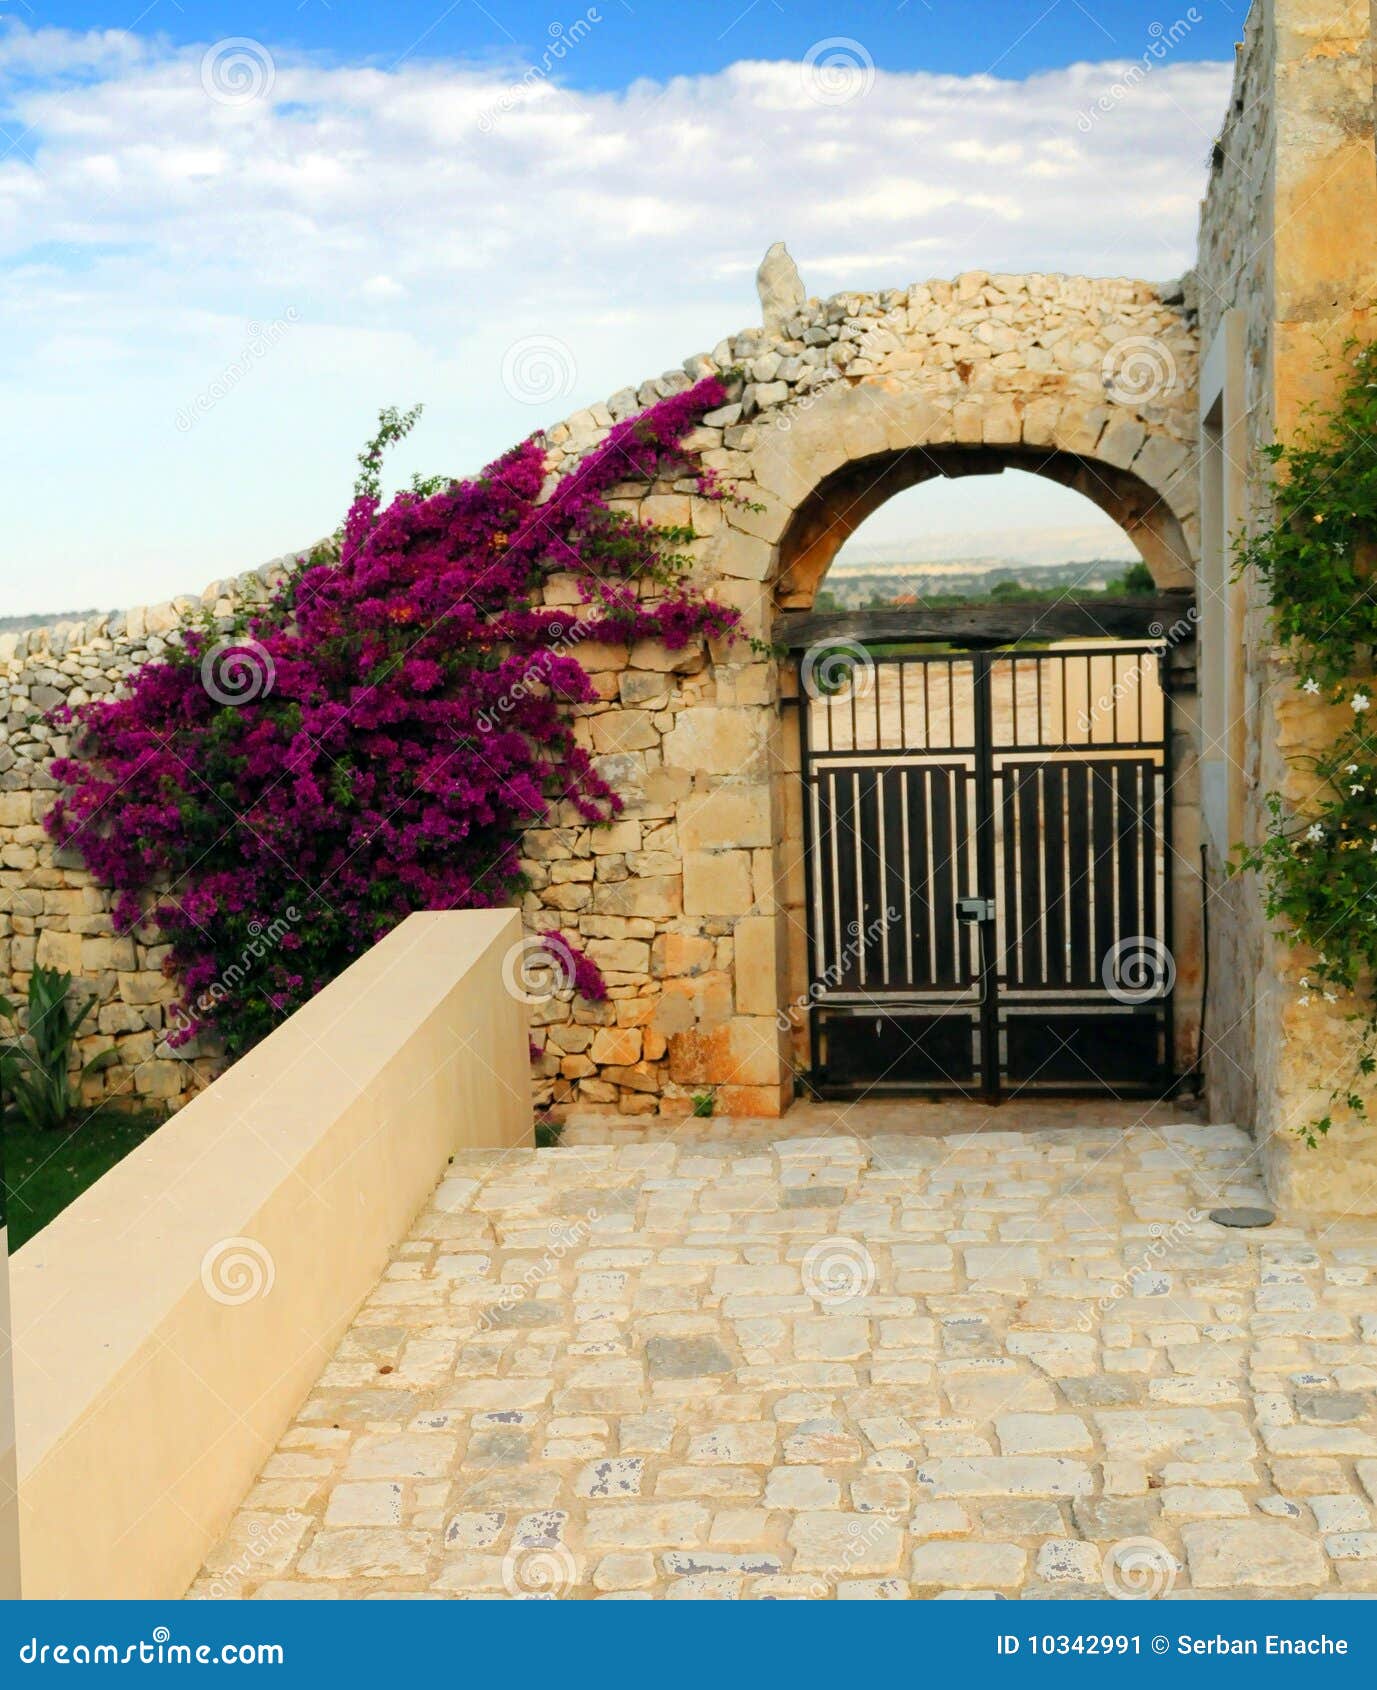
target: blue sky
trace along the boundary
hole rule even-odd
[[[281,4],[159,0],[143,9],[0,0],[0,405],[25,421],[0,461],[6,608],[107,607],[166,598],[309,542],[339,521],[358,448],[382,405],[427,405],[395,473],[475,470],[515,440],[758,321],[752,273],[771,241],[788,240],[811,293],[890,287],[975,267],[1169,278],[1189,265],[1206,160],[1225,105],[1241,9],[1220,4],[945,3],[664,5],[603,0],[596,6],[286,0]],[[1091,514],[1060,489],[1000,479],[908,496],[876,514],[865,538],[1068,524]],[[510,379],[534,345],[541,383]],[[1134,61],[1152,68],[1125,89],[1121,73]]]
[[[847,0],[845,4],[792,0],[710,0],[674,5],[648,0],[600,0],[598,50],[568,64],[570,83],[609,91],[636,79],[716,72],[737,59],[802,58],[819,39],[842,35],[862,42],[884,69],[1021,77],[1081,60],[1098,61],[1140,53],[1153,23],[1169,24],[1192,8],[1202,17],[1192,37],[1192,53],[1201,58],[1227,58],[1241,33],[1246,4],[1198,0],[1193,8],[1163,0]],[[589,9],[572,0],[562,8],[548,0],[307,0],[130,0],[123,6],[0,0],[0,9],[36,27],[43,24],[76,29],[126,28],[187,44],[241,36],[388,66],[407,56],[465,56],[499,62],[539,56],[555,23],[568,26]]]

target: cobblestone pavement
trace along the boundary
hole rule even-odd
[[[559,1149],[457,1157],[192,1588],[195,1596],[913,1597],[991,1595],[1328,1596],[1377,1592],[1377,1221],[1342,1220],[1237,1232],[1210,1221],[1211,1207],[1262,1199],[1245,1133],[1151,1111],[1136,1125],[1052,1125],[1114,1113],[994,1115],[889,1106],[798,1106],[783,1123],[677,1122],[572,1128]]]

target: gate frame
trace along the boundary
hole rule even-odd
[[[1026,640],[1095,639],[1112,644],[1160,644],[1159,682],[1163,699],[1162,758],[1163,942],[1173,956],[1174,922],[1173,821],[1174,647],[1193,641],[1196,613],[1193,593],[1175,592],[1126,598],[1102,597],[1037,605],[983,605],[852,612],[791,612],[776,619],[774,641],[795,661],[820,643],[947,645],[973,663],[974,781],[987,795],[993,816],[996,753],[989,716],[990,662],[999,655],[1017,655],[1016,647]],[[810,867],[816,847],[808,774],[810,751],[808,695],[796,693],[805,885],[803,904],[808,978],[808,1067],[801,1077],[812,1091],[818,1091],[818,1003],[813,989],[816,934]],[[978,924],[981,1051],[978,1091],[919,1084],[886,1095],[926,1095],[934,1091],[998,1105],[1009,1100],[998,1045],[999,994],[986,988],[998,975],[998,956],[988,954],[983,922]],[[1037,1088],[1034,1096],[1172,1096],[1195,1071],[1183,1069],[1176,1052],[1175,983],[1162,1003],[1163,1066],[1158,1080],[1139,1087],[1050,1085]],[[993,828],[977,829],[974,843],[980,881],[995,885],[995,842]]]

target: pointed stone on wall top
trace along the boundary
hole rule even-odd
[[[770,333],[780,333],[786,322],[805,303],[806,293],[798,269],[783,241],[771,245],[757,271],[757,288],[762,308],[764,329]]]

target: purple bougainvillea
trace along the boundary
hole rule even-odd
[[[656,638],[671,647],[732,631],[737,613],[695,592],[681,574],[690,529],[655,528],[609,508],[608,492],[621,482],[691,478],[706,497],[724,495],[680,444],[703,414],[724,402],[723,385],[710,378],[622,423],[541,502],[546,454],[537,439],[514,448],[474,479],[401,493],[384,507],[375,476],[383,445],[411,424],[396,418],[371,446],[338,551],[318,552],[229,640],[209,628],[188,631],[182,646],[139,670],[124,695],[57,712],[78,753],[53,765],[65,792],[46,820],[52,835],[116,893],[115,920],[124,930],[152,917],[182,988],[173,1040],[212,1027],[232,1054],[249,1047],[411,911],[509,904],[522,892],[521,834],[559,811],[595,824],[612,818],[621,801],[575,739],[569,706],[596,696],[577,654],[582,643]],[[574,578],[583,602],[577,614],[542,605],[541,585],[553,572]],[[579,991],[601,996],[598,971],[565,939]]]

